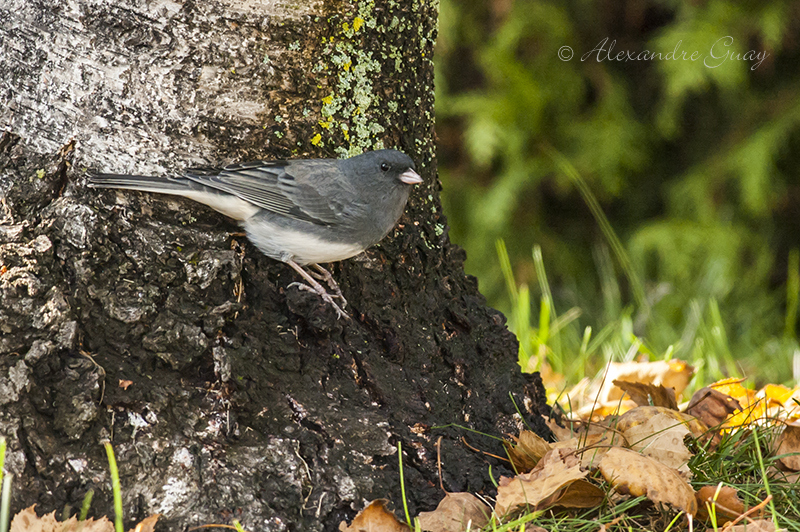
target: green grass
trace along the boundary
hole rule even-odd
[[[623,306],[619,295],[621,291],[608,255],[599,254],[599,274],[603,287],[604,319],[588,323],[583,309],[575,306],[561,310],[563,304],[556,300],[548,281],[540,248],[535,246],[532,253],[538,286],[534,292],[525,284],[517,284],[504,240],[496,243],[499,264],[504,276],[509,304],[509,326],[520,342],[519,363],[523,371],[541,371],[546,363],[553,373],[563,376],[564,383],[574,384],[586,377],[592,378],[598,375],[609,361],[630,361],[634,356],[645,354],[651,360],[678,358],[694,366],[696,372],[690,392],[717,380],[728,377],[745,378],[748,383],[760,386],[768,382],[792,385],[792,362],[800,351],[794,331],[798,315],[798,300],[800,292],[800,271],[798,253],[793,252],[789,260],[783,336],[774,336],[758,346],[745,349],[740,341],[733,347],[719,302],[713,297],[691,299],[684,311],[685,316],[680,327],[676,326],[674,316],[661,313],[656,306],[648,306],[644,310],[633,305]],[[650,341],[651,333],[662,341]]]

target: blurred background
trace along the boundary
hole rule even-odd
[[[791,382],[797,350],[798,249],[800,234],[800,2],[656,1],[441,0],[436,68],[438,160],[450,237],[467,251],[466,271],[477,277],[489,304],[504,312],[521,341],[521,365],[571,382],[602,366],[607,359],[682,358],[697,366],[702,380],[740,374],[757,382]],[[660,53],[662,59],[614,60],[619,52]]]

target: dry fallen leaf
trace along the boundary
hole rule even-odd
[[[738,410],[741,410],[741,405],[733,398],[717,390],[710,387],[705,387],[695,392],[685,412],[699,419],[709,427],[713,428],[722,425],[729,416]]]
[[[780,481],[789,484],[795,484],[800,482],[800,472],[793,472],[781,471],[779,468],[771,467],[767,469],[768,475],[773,476],[780,479]]]
[[[583,420],[576,417],[572,418],[563,417],[562,421],[566,428],[559,428],[552,424],[548,423],[548,425],[557,437],[557,442],[549,444],[554,448],[560,442],[576,438],[582,439],[589,435],[606,435],[611,432],[618,432],[614,426],[612,429],[612,422],[607,418],[600,421],[595,421]],[[577,415],[574,411],[572,415]]]
[[[691,415],[662,407],[654,406],[645,406],[641,407],[637,407],[625,413],[616,420],[615,428],[624,433],[629,430],[632,426],[643,424],[653,417],[659,414],[666,416],[674,420],[675,423],[682,423],[696,437],[703,435],[708,430],[705,424]]]
[[[766,384],[760,392],[770,403],[776,403],[782,406],[786,405],[790,401],[792,396],[797,390],[798,388],[790,389],[782,385]]]
[[[731,377],[717,381],[708,386],[709,387],[734,398],[741,403],[749,403],[756,399],[756,391],[746,388],[742,383],[744,379]]]
[[[379,499],[373,501],[355,517],[349,527],[343,520],[338,527],[341,532],[408,532],[410,528],[398,521],[394,514],[385,508],[386,500]]]
[[[713,507],[718,523],[721,524],[735,519],[745,512],[744,505],[738,496],[738,490],[728,486],[703,486],[695,494],[698,505],[698,519],[706,521],[709,517],[709,508]]]
[[[639,406],[660,406],[674,410],[678,410],[675,390],[672,388],[667,388],[662,385],[621,380],[614,380],[613,384],[621,389]]]
[[[627,447],[627,443],[625,439],[618,431],[608,429],[603,433],[586,435],[578,437],[574,437],[564,441],[552,444],[554,448],[572,449],[580,457],[581,465],[585,469],[589,469],[596,468],[596,465],[609,449],[613,446],[620,446]]]
[[[794,422],[786,425],[783,432],[778,440],[778,445],[776,455],[785,455],[778,459],[778,462],[785,468],[792,471],[800,471],[800,424]]]
[[[552,505],[563,494],[562,490],[570,484],[586,476],[589,471],[581,471],[579,460],[572,451],[565,449],[554,449],[542,458],[536,468],[529,473],[519,475],[513,478],[501,477],[498,489],[495,511],[500,517],[520,507],[540,508]]]
[[[615,380],[650,384],[674,389],[677,398],[683,392],[694,372],[694,368],[679,359],[670,361],[610,363],[602,379],[591,381],[585,378],[563,394],[562,399],[572,413],[584,419],[596,420],[614,413],[626,411],[636,406],[635,402],[622,399],[624,392],[612,384]]]
[[[35,504],[17,513],[12,520],[10,526],[10,532],[61,532],[64,530],[77,530],[79,523],[76,517],[72,517],[66,521],[57,521],[55,517],[55,511],[38,518],[35,509]],[[104,517],[98,520],[88,519],[82,522],[82,532],[114,532],[114,525],[106,518]]]
[[[563,418],[559,421],[564,425],[560,425],[553,419],[549,418],[544,421],[558,441],[566,440],[574,436],[576,432],[580,432],[585,425],[581,422]]]
[[[786,532],[786,528],[777,528],[772,520],[762,519],[755,520],[728,528],[725,532]]]
[[[788,420],[796,420],[800,415],[800,386],[794,388],[788,391],[788,396],[781,394],[781,390],[774,390],[770,384],[764,387],[764,394],[773,409],[779,414],[784,414]],[[773,417],[777,414],[773,412]]]
[[[712,384],[708,387],[730,397],[740,406],[739,412],[732,412],[725,418],[723,428],[731,429],[747,425],[759,419],[776,418],[787,420],[796,419],[800,412],[798,408],[797,393],[800,388],[789,389],[785,387],[776,385],[768,385],[758,391],[745,387],[740,379],[726,379]]]
[[[470,530],[477,530],[488,524],[492,509],[475,496],[469,493],[457,492],[459,493],[446,493],[444,498],[433,512],[421,512],[418,517],[422,530],[433,532],[464,532],[469,524]]]
[[[633,425],[623,433],[632,450],[640,452],[645,456],[652,458],[665,465],[677,470],[687,478],[691,475],[687,464],[692,455],[684,442],[684,437],[691,434],[686,424],[676,420],[673,416],[669,416],[659,412],[643,423]]]
[[[606,496],[605,492],[599,487],[585,480],[577,480],[567,486],[557,499],[553,500],[553,505],[568,508],[593,508],[598,506],[602,503]]]
[[[524,532],[549,532],[544,528],[529,522],[525,524]]]
[[[114,532],[115,528],[112,522],[105,517],[95,520],[91,518],[80,521],[74,516],[65,521],[56,521],[55,511],[38,518],[34,504],[16,514],[10,524],[10,532],[70,532],[74,531],[89,532]],[[160,514],[155,514],[140,522],[136,527],[128,532],[153,532]]]
[[[609,450],[600,462],[599,469],[604,477],[619,493],[637,496],[645,495],[652,501],[656,503],[668,503],[692,515],[697,512],[697,503],[695,499],[694,492],[687,482],[673,469],[634,451],[615,447]]]
[[[599,398],[601,405],[620,399],[623,395],[621,390],[612,385],[613,381],[618,380],[658,385],[674,389],[676,395],[680,395],[686,387],[695,369],[683,361],[675,360],[669,361],[641,362],[614,362],[610,363],[604,386]]]
[[[518,437],[510,436],[514,440],[513,444],[507,441],[503,442],[504,446],[516,472],[521,473],[527,472],[533,469],[544,455],[552,449],[551,444],[533,432],[527,430],[523,430]]]
[[[136,527],[128,532],[153,532],[158,520],[162,514],[155,514],[146,518],[136,525]]]

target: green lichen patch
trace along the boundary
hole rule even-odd
[[[320,55],[323,59],[313,67],[312,71],[328,73],[330,91],[320,99],[320,120],[312,138],[317,141],[313,144],[337,146],[334,150],[341,157],[353,156],[367,150],[383,148],[388,133],[397,140],[400,135],[398,129],[410,129],[404,123],[407,119],[406,94],[416,93],[420,87],[406,88],[418,78],[421,65],[433,69],[429,62],[436,26],[419,24],[421,6],[407,5],[391,2],[376,9],[376,2],[367,0],[354,3],[352,10],[329,16],[327,23],[331,34],[319,41],[325,51]],[[432,120],[432,115],[424,110],[426,119]],[[410,104],[417,106],[421,105],[421,99]],[[430,91],[431,103],[424,108],[432,106],[432,87]],[[427,28],[417,33],[417,27]]]

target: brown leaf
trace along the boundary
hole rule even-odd
[[[565,427],[561,428],[550,422],[547,422],[548,426],[557,437],[557,441],[550,444],[554,449],[558,443],[575,438],[584,438],[588,435],[605,434],[609,432],[610,428],[607,423],[594,421],[585,421],[575,418],[571,419],[564,417],[562,421]]]
[[[683,392],[694,372],[694,368],[682,361],[676,360],[669,361],[641,362],[610,362],[603,388],[597,398],[602,405],[622,398],[622,392],[611,384],[615,380],[622,380],[632,382],[649,383],[675,389],[676,396]]]
[[[135,528],[130,530],[129,532],[153,532],[155,528],[157,522],[161,515],[162,514],[155,514],[146,518],[137,524]],[[73,532],[71,531],[65,531],[68,532]]]
[[[469,526],[471,530],[477,530],[488,524],[492,509],[471,493],[458,492],[456,493],[446,493],[444,498],[433,512],[421,512],[418,517],[422,530],[433,532],[463,532]]]
[[[15,515],[10,525],[10,532],[60,532],[74,530],[78,530],[79,522],[75,516],[66,521],[57,521],[55,517],[55,511],[38,518],[35,509],[35,504],[21,511]],[[104,517],[98,520],[88,519],[80,523],[82,532],[114,532],[114,525],[106,518]]]
[[[786,528],[777,528],[775,524],[772,520],[762,519],[754,520],[747,523],[736,525],[727,529],[726,532],[786,532]]]
[[[687,464],[692,455],[684,442],[684,437],[691,434],[685,423],[677,420],[672,416],[659,412],[642,423],[633,425],[623,433],[632,450],[640,452],[645,456],[652,458],[665,465],[679,471],[686,477],[691,475]]]
[[[697,418],[711,428],[719,426],[727,419],[729,415],[741,409],[741,406],[737,400],[719,391],[709,387],[705,387],[695,392],[685,412]]]
[[[527,430],[523,430],[518,437],[510,436],[514,440],[513,444],[507,441],[503,442],[504,446],[516,472],[519,473],[524,473],[533,469],[544,455],[552,449],[551,444],[533,432]]]
[[[398,521],[394,514],[385,508],[386,500],[380,499],[373,501],[355,517],[349,527],[343,520],[338,527],[341,532],[409,532],[409,528]]]
[[[581,460],[581,466],[585,469],[591,469],[596,467],[602,457],[613,446],[620,446],[627,447],[627,443],[624,437],[617,430],[606,429],[604,433],[592,434],[576,437],[560,442],[553,443],[553,448],[564,448],[574,450]]]
[[[536,468],[529,473],[519,475],[513,478],[501,477],[498,489],[498,494],[494,511],[501,516],[520,507],[528,506],[535,509],[553,504],[562,490],[570,484],[586,476],[589,471],[581,471],[580,462],[573,452],[566,449],[554,449],[542,458]]]
[[[654,406],[642,406],[630,410],[618,418],[616,422],[616,429],[624,433],[634,426],[642,424],[659,414],[666,416],[678,423],[684,424],[691,433],[697,438],[708,431],[707,427],[699,420],[688,414],[662,407]]]
[[[580,422],[576,422],[562,417],[562,425],[559,425],[556,421],[549,417],[545,422],[558,441],[565,440],[575,436],[575,432],[581,432],[585,425]]]
[[[792,471],[800,471],[800,424],[796,421],[786,425],[783,432],[778,440],[777,455],[787,455],[779,457],[778,462],[785,468]]]
[[[564,491],[560,493],[557,499],[551,502],[555,505],[566,508],[593,508],[599,506],[606,496],[605,492],[599,487],[585,480],[578,480],[568,485]]]
[[[525,524],[524,532],[549,532],[544,528],[529,522]]]
[[[650,458],[641,455],[634,451],[615,447],[609,450],[600,462],[599,469],[604,477],[619,493],[637,496],[645,495],[652,501],[656,503],[668,503],[692,515],[697,512],[697,503],[694,496],[694,492],[687,482],[674,470]]]
[[[774,467],[771,467],[767,469],[768,474],[773,475],[780,478],[780,481],[789,484],[794,484],[800,482],[800,472],[792,472],[782,471]]]
[[[613,384],[621,389],[639,406],[659,406],[678,411],[678,407],[674,388],[667,388],[662,385],[621,380],[614,380]]]
[[[718,523],[721,524],[735,519],[745,512],[744,505],[738,496],[738,490],[728,486],[709,486],[702,486],[696,493],[695,496],[698,503],[698,519],[703,520],[709,519],[709,508],[713,507]]]

